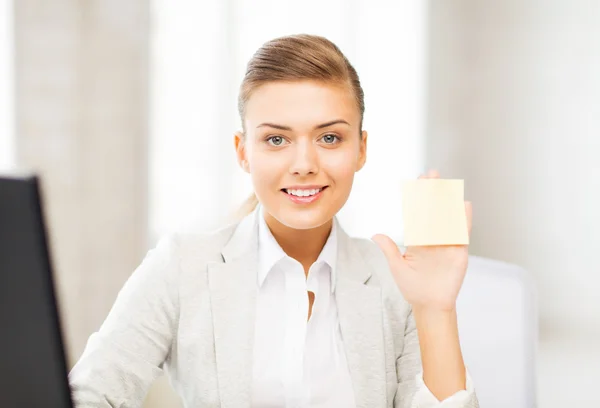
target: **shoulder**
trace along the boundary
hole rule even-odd
[[[191,262],[195,263],[203,261],[218,261],[222,260],[221,252],[224,246],[228,243],[236,229],[238,223],[232,223],[212,231],[178,231],[163,235],[158,242],[153,250],[168,254],[169,258],[174,259],[185,265]]]

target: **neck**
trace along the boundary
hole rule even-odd
[[[333,223],[333,219],[318,227],[310,229],[296,229],[288,227],[277,220],[265,211],[264,216],[266,223],[278,244],[287,255],[295,259],[303,265],[306,273],[311,265],[316,261],[324,246],[329,236]]]

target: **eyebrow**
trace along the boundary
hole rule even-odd
[[[344,124],[345,124],[349,126],[351,125],[346,121],[342,119],[337,119],[315,126],[314,130],[325,128],[339,123]],[[290,131],[292,131],[292,127],[272,123],[268,123],[266,122],[257,126],[257,128],[264,127],[269,127],[281,130]]]

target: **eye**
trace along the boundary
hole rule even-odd
[[[278,146],[282,145],[285,141],[283,137],[281,136],[271,136],[266,139],[268,143],[269,143],[274,146]]]
[[[340,139],[337,135],[331,134],[327,134],[323,136],[322,139],[326,144],[333,144],[339,141]]]

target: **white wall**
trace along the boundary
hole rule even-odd
[[[14,166],[14,90],[13,83],[14,81],[13,68],[14,61],[13,56],[14,35],[13,34],[13,9],[11,0],[0,0],[0,171],[8,170]]]
[[[446,175],[466,178],[466,196],[474,202],[473,253],[522,265],[534,274],[539,293],[541,325],[539,372],[540,380],[540,407],[600,406],[597,383],[600,378],[600,351],[597,338],[600,333],[600,137],[600,2],[592,0],[547,0],[481,2],[465,1],[431,2],[427,164],[441,167]]]

